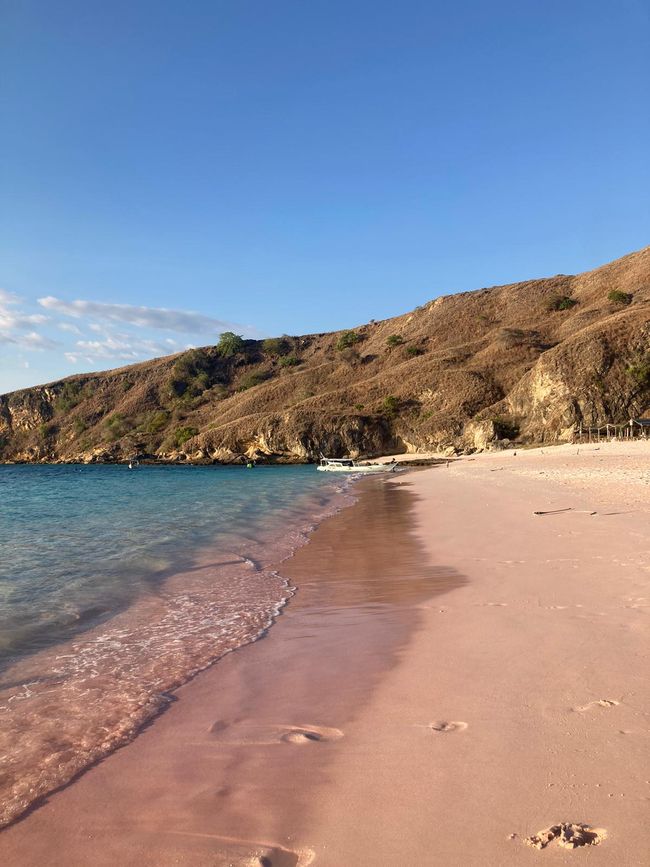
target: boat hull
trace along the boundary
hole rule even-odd
[[[349,467],[345,466],[323,466],[317,466],[317,471],[342,473],[363,474],[369,474],[391,472],[395,469],[394,465],[358,466]]]

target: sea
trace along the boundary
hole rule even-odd
[[[15,466],[0,466],[0,827],[14,820],[47,795],[129,740],[173,699],[173,691],[225,654],[262,637],[295,590],[282,576],[282,561],[291,556],[320,521],[353,501],[348,482],[316,471],[313,466],[242,467],[148,466]]]

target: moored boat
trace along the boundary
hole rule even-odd
[[[322,457],[317,467],[318,471],[360,473],[394,472],[396,468],[396,463],[381,464],[379,463],[360,463],[350,458],[342,458],[338,459]]]

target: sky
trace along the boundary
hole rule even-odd
[[[0,0],[0,392],[216,342],[224,329],[253,337],[328,331],[397,315],[441,294],[560,273],[578,273],[650,244],[650,7],[645,0],[501,0],[464,2],[359,0],[193,0],[189,4],[170,0]]]

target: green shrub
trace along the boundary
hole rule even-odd
[[[285,336],[277,338],[269,338],[262,341],[262,348],[264,353],[271,356],[283,356],[290,352],[291,348],[291,343]]]
[[[650,387],[650,354],[646,354],[645,356],[632,363],[627,366],[626,372],[635,383],[642,388]]]
[[[85,421],[79,418],[74,420],[73,427],[76,436],[79,436],[87,430],[87,425]]]
[[[138,429],[144,433],[153,434],[158,433],[164,429],[167,425],[169,420],[169,414],[166,410],[151,411],[144,417],[139,425]]]
[[[96,389],[95,383],[89,380],[84,384],[78,381],[67,381],[62,384],[61,390],[54,401],[54,408],[56,412],[67,413],[76,406],[83,400],[93,395]]]
[[[422,355],[424,351],[421,347],[411,345],[406,347],[406,354],[413,357]]]
[[[354,331],[349,330],[342,333],[339,337],[336,344],[337,350],[341,351],[352,347],[361,340],[360,335]]]
[[[243,391],[260,384],[265,381],[271,376],[267,371],[253,371],[247,375],[240,381],[238,389],[239,391]]]
[[[207,389],[210,385],[210,377],[207,371],[201,371],[196,375],[192,381],[192,387],[198,391],[201,392]]]
[[[358,404],[354,404],[354,408],[358,411],[359,411],[363,410],[365,405],[361,403],[356,403]]]
[[[198,349],[190,349],[177,358],[173,367],[173,371],[181,378],[188,379],[193,377],[202,372],[209,371],[210,361],[204,350]]]
[[[221,334],[220,339],[216,347],[219,354],[223,357],[231,357],[243,351],[244,349],[244,339],[239,335],[228,331]]]
[[[169,382],[169,392],[171,397],[180,398],[184,396],[191,398],[198,396],[211,385],[210,367],[211,367],[210,359],[202,349],[192,349],[185,353],[177,359],[173,366]]]
[[[83,388],[80,382],[64,382],[61,391],[54,401],[54,408],[56,412],[67,413],[83,400]]]
[[[56,425],[49,423],[44,423],[39,426],[38,430],[40,439],[45,440],[49,439],[55,435],[57,431]]]
[[[623,292],[618,290],[611,290],[608,294],[608,300],[613,303],[622,306],[626,306],[632,303],[633,298],[632,294]]]
[[[385,397],[382,404],[382,410],[383,414],[389,417],[393,417],[397,415],[400,405],[399,399],[395,395],[390,395]]]
[[[121,414],[116,413],[111,416],[104,419],[104,425],[107,429],[109,436],[112,440],[117,440],[130,431],[132,427],[132,423]]]
[[[279,359],[279,366],[284,368],[285,367],[296,366],[301,364],[301,359],[295,355],[285,355]]]
[[[186,426],[177,429],[174,433],[172,439],[175,446],[179,447],[198,434],[198,429],[190,426]]]
[[[578,301],[566,295],[564,296],[558,296],[550,300],[548,304],[548,311],[565,311],[570,309],[577,305]]]
[[[403,337],[397,334],[393,334],[386,338],[386,342],[389,347],[395,347],[401,345],[405,342]]]

